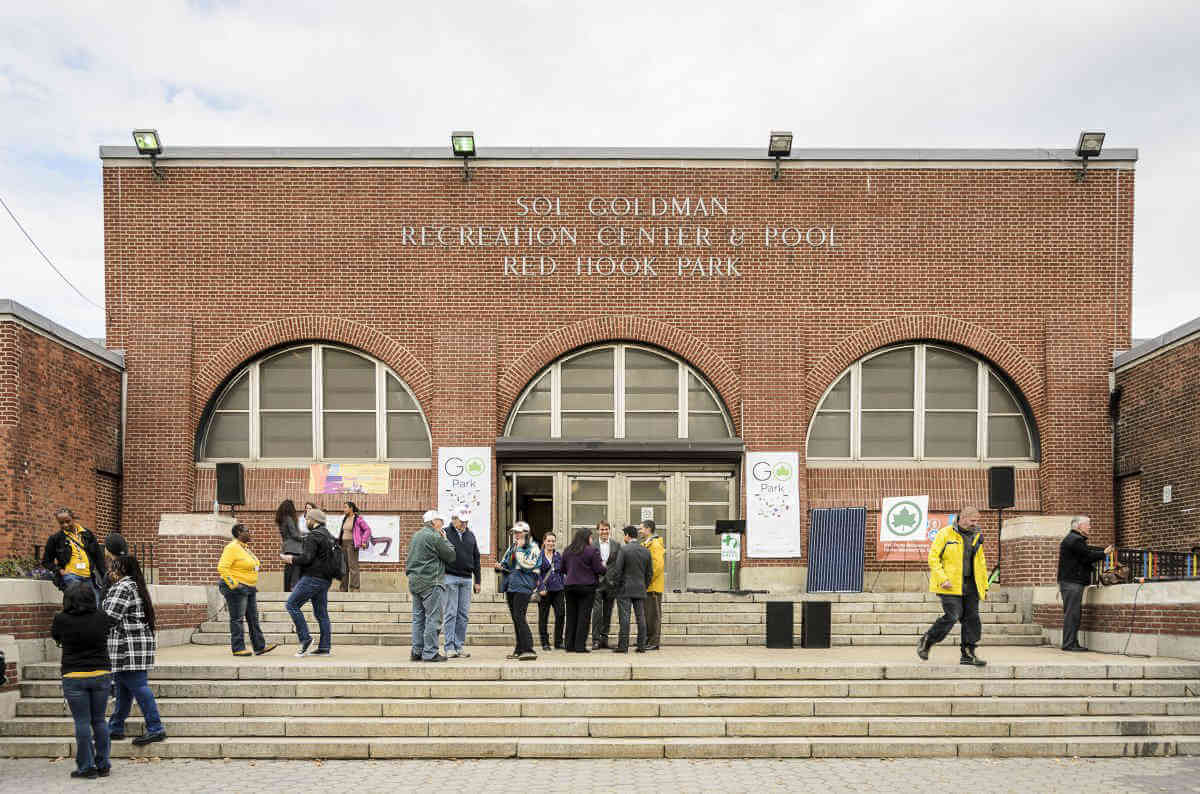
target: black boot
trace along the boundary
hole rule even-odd
[[[930,648],[933,644],[929,641],[928,634],[923,634],[918,641],[917,653],[921,660],[928,660]]]
[[[975,654],[973,646],[962,646],[961,651],[960,665],[964,665],[980,667],[986,666],[986,661],[978,658]]]

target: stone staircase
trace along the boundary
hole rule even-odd
[[[644,656],[544,654],[537,662],[504,663],[501,649],[479,649],[473,659],[435,665],[400,661],[405,649],[343,649],[346,658],[320,659],[274,655],[234,661],[225,651],[184,647],[164,649],[151,678],[170,739],[144,748],[114,742],[114,757],[323,759],[446,758],[623,758],[1141,756],[1200,753],[1200,663],[1144,661],[1095,654],[1067,660],[1050,649],[998,649],[986,669],[918,662],[899,649],[807,651],[755,649],[670,649]],[[61,693],[57,663],[25,665],[15,719],[0,723],[0,757],[58,757],[73,755],[72,723]],[[126,731],[135,736],[144,729],[135,709]],[[838,661],[857,652],[856,659],[888,657],[898,661]]]
[[[662,636],[663,645],[708,646],[765,645],[765,607],[767,601],[794,598],[790,596],[679,593],[664,594]],[[937,597],[929,593],[835,593],[804,596],[811,599],[831,601],[832,622],[831,643],[835,646],[862,645],[912,645],[942,612]],[[410,646],[411,602],[408,593],[331,593],[329,606],[335,645],[367,645]],[[1007,602],[1007,594],[994,593],[981,606],[984,645],[1042,645],[1042,630],[1038,625],[1023,623],[1015,605]],[[506,604],[499,594],[481,594],[473,600],[468,644],[479,646],[512,646],[513,634]],[[285,593],[259,593],[258,600],[262,628],[269,642],[294,644],[296,640],[292,621],[284,609]],[[228,645],[229,635],[226,614],[223,610],[216,620],[202,624],[191,641],[203,645]],[[801,611],[799,602],[795,605],[794,632],[797,645],[800,639]],[[526,614],[537,641],[537,607],[532,604]],[[318,632],[310,605],[303,608],[312,632]],[[944,643],[957,644],[959,635],[956,628]],[[617,619],[614,611],[610,633],[616,637]]]

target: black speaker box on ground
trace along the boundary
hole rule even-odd
[[[774,601],[766,603],[766,648],[794,648],[794,633],[793,629],[794,613],[794,604],[790,601]]]
[[[804,601],[802,605],[802,631],[801,648],[831,648],[831,602],[825,601]]]
[[[988,469],[989,509],[1006,509],[1015,506],[1014,466],[995,466]]]
[[[242,463],[216,463],[216,501],[222,505],[239,506],[245,504],[244,485],[244,469]]]

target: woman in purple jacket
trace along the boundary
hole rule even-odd
[[[607,572],[598,550],[591,542],[591,531],[585,527],[576,531],[562,558],[562,567],[564,575],[566,606],[566,629],[565,648],[567,652],[585,653],[590,651],[586,646],[595,593],[600,578]]]

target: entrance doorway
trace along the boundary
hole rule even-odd
[[[577,529],[593,530],[598,520],[608,520],[616,534],[627,524],[638,526],[644,519],[652,519],[665,545],[666,590],[729,588],[728,563],[721,563],[719,539],[715,532],[716,520],[736,517],[738,506],[734,471],[706,470],[671,471],[624,469],[537,469],[532,467],[504,471],[505,529],[517,520],[526,520],[539,541],[547,529],[553,528],[563,549]]]

